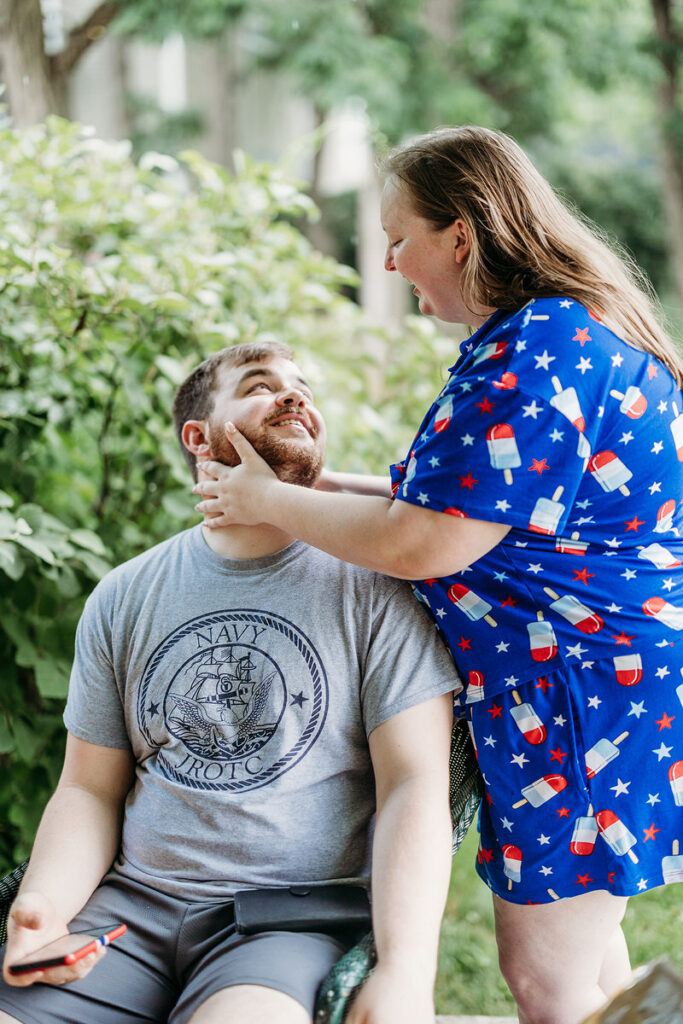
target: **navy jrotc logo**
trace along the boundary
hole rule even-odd
[[[195,788],[241,790],[262,787],[290,769],[306,755],[320,734],[327,713],[328,691],[324,669],[316,650],[303,632],[283,617],[256,610],[226,610],[191,620],[174,631],[153,653],[143,675],[137,706],[138,724],[150,747],[157,748],[157,767],[165,776]]]

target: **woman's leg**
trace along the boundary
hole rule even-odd
[[[521,905],[506,902],[494,895],[494,909],[501,970],[517,1003],[521,1024],[579,1024],[627,980],[630,970],[627,951],[621,927],[628,899],[600,890],[547,904]]]

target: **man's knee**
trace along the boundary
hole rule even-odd
[[[247,1021],[251,1024],[311,1024],[312,1018],[304,1007],[294,998],[278,990],[256,985],[237,985],[218,991],[206,1000],[193,1015],[189,1024],[225,1024],[225,1020]]]

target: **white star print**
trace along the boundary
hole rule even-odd
[[[537,836],[537,841],[542,845],[548,845],[550,842],[550,837],[546,836],[542,833],[538,838]]]
[[[565,726],[566,720],[562,714],[553,718],[554,724],[560,727]]]
[[[523,753],[518,754],[513,756],[510,762],[511,764],[515,764],[521,768],[527,763],[529,759]]]
[[[462,436],[461,439],[463,446],[472,446],[474,443],[474,437],[468,434]]]
[[[662,587],[668,591],[670,591],[674,585],[674,580],[671,578],[666,578],[662,583]]]
[[[464,393],[468,393],[472,391],[472,386],[471,382],[464,382],[460,384],[461,388]]]
[[[670,758],[671,754],[672,746],[668,747],[662,742],[659,748],[652,751],[654,753],[658,756],[658,762],[665,758]]]
[[[616,354],[611,357],[613,367],[620,367],[623,362],[623,358],[621,354]]]
[[[581,668],[584,669],[592,669],[594,664],[594,661],[586,661],[581,663]]]
[[[660,641],[658,641],[654,646],[661,647],[673,646],[674,645],[665,639],[664,639]]]
[[[584,499],[584,500],[576,502],[576,507],[584,510],[589,507],[593,503],[588,499]]]
[[[644,701],[638,702],[640,703],[631,702],[631,708],[628,713],[627,717],[633,715],[639,719],[641,714],[648,713],[644,706]]]
[[[637,577],[636,571],[629,569],[627,569],[620,575],[627,580],[631,580]]]
[[[560,431],[555,428],[549,436],[553,443],[557,441],[562,441],[564,437],[564,432]]]
[[[571,646],[567,646],[566,651],[566,657],[574,656],[580,659],[583,654],[587,653],[587,649],[583,648],[579,642],[575,645]]]
[[[538,573],[543,571],[543,566],[539,563],[530,563],[528,567],[527,571],[531,572],[537,575]]]
[[[608,787],[615,792],[616,797],[623,794],[629,795],[629,787],[631,783],[630,781],[626,782],[622,782],[621,778],[618,778],[616,786]]]
[[[668,408],[668,403],[664,400],[659,401],[658,410],[662,414],[666,412]]]
[[[484,738],[484,742],[486,746],[495,747],[497,740],[496,740],[491,736],[489,736]]]
[[[671,673],[667,666],[663,666],[658,668],[655,673],[658,678],[662,679]]]
[[[440,459],[436,457],[432,457],[429,461],[429,465],[433,468],[440,466]]]
[[[659,794],[649,794],[648,800],[646,802],[654,807],[657,803],[661,802]]]
[[[587,517],[579,517],[574,523],[574,525],[580,526],[593,523],[593,516],[589,516]]]
[[[506,677],[505,681],[507,686],[513,686],[518,683],[518,678],[513,675],[512,676]]]
[[[653,444],[651,451],[656,454],[660,453],[663,448],[663,441],[658,441]]]
[[[593,368],[590,358],[582,357],[580,359],[580,363],[576,365],[576,368],[579,369],[583,376],[587,370],[592,370]]]
[[[422,505],[424,507],[425,504],[429,503],[429,495],[424,492],[420,492],[417,499]]]
[[[546,348],[541,356],[535,355],[534,358],[536,362],[536,369],[542,368],[548,371],[550,362],[554,361],[557,358],[554,356],[550,356]]]
[[[652,495],[661,491],[661,482],[654,482],[649,488],[650,494]]]
[[[613,601],[611,605],[607,606],[606,610],[613,613],[617,614],[622,611],[622,606],[619,606],[615,603]]]
[[[641,878],[638,883],[638,887],[639,891],[643,891],[646,890],[647,886],[647,880],[643,878]]]
[[[496,651],[499,653],[507,653],[510,645],[506,642],[500,641],[496,647]]]
[[[493,575],[495,580],[499,582],[503,582],[504,580],[508,578],[508,574],[503,571],[499,572],[494,572]]]
[[[563,299],[560,303],[560,308],[564,308],[566,309],[570,308],[573,304],[572,300]]]
[[[505,499],[497,500],[495,506],[496,509],[504,512],[508,510],[512,507],[509,502]]]
[[[531,416],[535,421],[538,415],[542,410],[542,406],[537,406],[534,398],[531,404],[522,407],[523,409],[523,418]]]
[[[631,431],[623,433],[620,439],[620,443],[626,445],[635,438]]]
[[[443,618],[446,614],[446,611],[442,608],[438,608],[440,609],[437,609],[436,613],[439,618]]]
[[[511,831],[513,826],[513,823],[508,820],[507,818],[503,818],[502,820],[501,818],[501,823],[505,829]]]
[[[543,866],[542,866],[540,870],[540,872],[544,874],[544,876],[550,875],[553,873],[553,869],[551,867]]]
[[[518,352],[522,352],[526,350],[527,344],[525,340],[521,340],[516,343],[515,350]]]
[[[602,702],[600,698],[596,695],[588,699],[588,707],[590,708],[597,709]]]
[[[615,549],[620,547],[623,542],[619,540],[614,536],[612,539],[604,541],[605,545]]]

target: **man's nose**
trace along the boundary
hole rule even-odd
[[[384,267],[386,271],[395,271],[396,269],[393,258],[392,246],[388,245],[385,254],[384,263]]]
[[[305,396],[298,388],[293,387],[284,390],[277,395],[277,403],[287,406],[292,405],[305,405]]]

